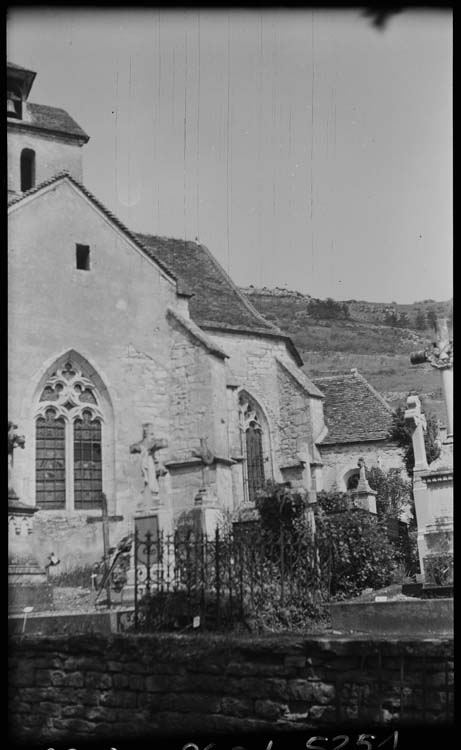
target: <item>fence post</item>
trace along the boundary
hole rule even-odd
[[[217,527],[215,533],[215,550],[216,572],[216,604],[217,610],[216,614],[217,618],[217,626],[219,630],[221,614],[220,605],[220,542],[219,527]]]
[[[146,556],[147,560],[146,564],[147,568],[146,573],[146,593],[150,594],[151,582],[151,539],[152,535],[150,531],[147,531],[145,535],[146,543],[145,542],[146,550]]]
[[[134,539],[134,616],[135,614],[134,620],[135,630],[138,631],[138,531],[135,526]]]
[[[284,566],[284,543],[283,526],[280,531],[280,563],[281,585],[281,598],[280,603],[283,607],[284,599],[284,571],[285,573]]]

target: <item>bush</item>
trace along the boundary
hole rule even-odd
[[[76,567],[68,571],[61,572],[53,575],[51,580],[54,587],[71,587],[92,588],[92,580],[91,576],[93,572],[93,565],[87,565]]]
[[[367,511],[352,507],[350,497],[344,493],[329,493],[321,492],[318,497],[318,509],[316,515],[316,538],[318,546],[332,549],[329,586],[331,598],[342,599],[358,596],[365,588],[377,589],[391,584],[401,562],[401,555],[388,539],[385,525],[375,516]]]
[[[407,473],[412,476],[415,461],[412,440],[411,432],[406,424],[404,415],[405,411],[405,407],[398,407],[394,415],[391,429],[389,433],[389,438],[396,441],[402,450],[404,463]],[[424,433],[424,439],[427,461],[429,465],[440,456],[441,449],[438,441],[439,429],[438,421],[434,414],[426,415],[426,420],[427,428]]]
[[[291,487],[289,483],[277,483],[269,480],[258,494],[255,504],[260,516],[262,533],[270,537],[278,537],[281,531],[286,540],[295,539],[304,530],[308,498],[305,490]]]
[[[414,508],[414,502],[412,488],[412,483],[402,475],[402,471],[397,468],[391,468],[385,471],[377,467],[372,467],[366,470],[366,476],[370,486],[373,490],[377,492],[376,499],[377,511],[379,518],[383,520],[392,519],[399,519],[406,512],[410,514],[409,527],[415,527]]]

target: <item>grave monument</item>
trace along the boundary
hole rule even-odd
[[[39,564],[32,552],[31,537],[33,533],[33,518],[37,508],[21,501],[14,488],[14,450],[25,447],[25,438],[16,432],[18,426],[9,420],[8,425],[8,576],[8,607],[11,612],[20,611],[27,607],[46,609],[52,605],[52,588],[48,581],[46,571]]]
[[[418,396],[413,395],[408,397],[405,418],[412,434],[415,463],[413,474],[413,487],[418,535],[418,550],[422,579],[428,584],[429,572],[438,558],[445,557],[448,562],[453,553],[453,342],[449,335],[447,321],[443,318],[437,320],[437,340],[425,350],[412,354],[410,358],[412,364],[421,364],[427,362],[441,373],[444,396],[447,414],[447,424],[441,435],[439,457],[428,466],[424,441],[426,422]]]

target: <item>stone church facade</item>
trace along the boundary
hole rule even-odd
[[[254,309],[206,248],[196,243],[133,233],[82,184],[82,150],[89,137],[64,110],[28,102],[34,72],[8,64],[9,322],[9,415],[26,439],[24,449],[14,451],[14,487],[21,500],[38,508],[34,521],[34,551],[42,564],[53,550],[66,569],[94,562],[102,556],[101,493],[107,497],[111,545],[133,531],[135,524],[155,519],[155,526],[171,532],[194,508],[201,507],[205,523],[215,523],[221,513],[233,514],[253,503],[257,490],[266,480],[289,481],[305,488],[313,500],[322,483],[322,458],[317,443],[327,435],[323,409],[325,394],[303,373],[301,359],[292,341]]]

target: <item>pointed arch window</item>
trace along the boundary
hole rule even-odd
[[[100,507],[102,487],[102,437],[104,418],[97,390],[91,380],[85,376],[80,367],[69,360],[50,375],[41,392],[36,417],[36,494],[37,506],[42,509],[69,509],[82,510]]]
[[[240,425],[242,440],[242,451],[244,458],[244,495],[247,502],[255,503],[257,492],[261,489],[268,478],[266,465],[269,461],[269,438],[267,429],[264,424],[261,412],[255,401],[245,392],[241,392],[239,399]]]

